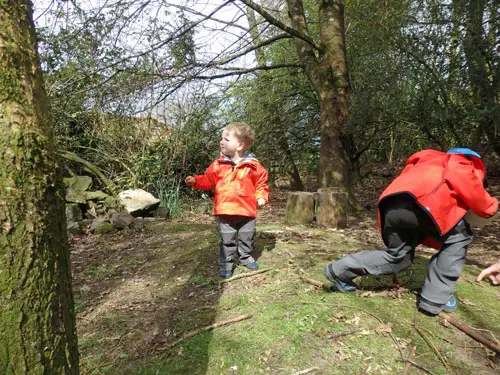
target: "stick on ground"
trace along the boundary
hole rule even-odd
[[[425,334],[419,327],[418,325],[414,325],[414,327],[417,332],[424,340],[429,346],[436,354],[439,359],[446,369],[446,370],[450,372],[452,370],[451,369],[450,365],[446,359],[439,350]]]
[[[169,349],[175,346],[181,342],[200,333],[204,332],[220,327],[238,322],[252,317],[252,314],[246,314],[239,316],[232,319],[212,324],[208,326],[194,330],[184,335],[177,340],[172,343],[162,347],[156,349],[156,351],[161,352]]]
[[[412,361],[415,355],[416,351],[416,347],[417,346],[413,347],[407,360],[404,368],[401,374],[402,375],[407,375],[412,364],[411,360]]]
[[[271,270],[273,268],[264,268],[256,271],[248,272],[247,272],[237,275],[227,279],[221,280],[219,284],[221,285],[222,284],[233,281],[238,279],[255,276],[255,275],[267,272]]]
[[[308,374],[315,371],[320,370],[316,367],[311,367],[313,368],[310,368],[296,372],[295,372],[291,375],[303,375]]]
[[[444,312],[439,312],[439,316],[446,320],[454,326],[469,336],[490,349],[496,352],[497,354],[500,353],[500,345],[493,342],[478,332],[474,330],[456,318],[449,315]]]

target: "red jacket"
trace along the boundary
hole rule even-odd
[[[268,203],[269,189],[267,184],[268,172],[255,158],[253,154],[249,154],[241,161],[237,165],[227,157],[223,156],[213,162],[208,168],[203,175],[199,175],[195,176],[195,183],[192,188],[206,190],[210,190],[215,187],[215,194],[214,215],[237,215],[251,217],[256,217],[257,211],[257,199],[263,198]]]
[[[479,217],[488,218],[495,214],[498,208],[498,201],[489,195],[482,184],[486,172],[484,163],[480,158],[473,156],[466,157],[460,154],[448,154],[433,150],[424,150],[411,155],[408,159],[405,167],[401,173],[384,191],[379,199],[379,225],[380,229],[380,205],[384,198],[400,193],[406,193],[412,195],[423,209],[427,210],[437,227],[441,236],[449,232],[464,216],[470,208]],[[431,247],[439,249],[441,245],[427,237],[423,243]]]

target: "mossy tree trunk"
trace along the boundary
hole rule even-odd
[[[64,194],[51,125],[51,120],[37,55],[31,4],[30,0],[0,0],[0,307],[0,374],[78,374],[78,356],[74,309],[71,287],[69,248],[65,225]]]

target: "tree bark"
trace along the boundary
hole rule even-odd
[[[37,54],[31,4],[30,0],[0,0],[0,274],[0,374],[78,374],[78,357],[74,307],[71,286],[69,248],[65,225],[64,192],[52,129],[52,123]]]
[[[483,34],[483,18],[485,13],[487,2],[486,0],[469,0],[466,9],[466,35],[464,41],[464,50],[467,63],[468,72],[474,96],[473,98],[482,117],[478,121],[478,135],[476,142],[479,143],[481,134],[485,134],[496,153],[500,156],[500,111],[497,96],[500,79],[500,71],[493,68],[497,65],[492,61],[496,58],[489,52],[495,50],[494,45],[490,45],[489,40],[494,40],[496,34],[495,22],[490,20],[489,27],[490,36],[485,37]],[[498,14],[498,5],[492,6],[491,10]]]
[[[302,192],[290,192],[288,196],[285,215],[285,222],[288,224],[310,224],[314,221],[315,215],[315,199],[316,193]]]
[[[347,127],[348,111],[348,91],[349,87],[345,45],[344,8],[339,0],[324,0],[320,2],[319,11],[320,35],[321,42],[319,51],[315,51],[312,45],[301,39],[295,38],[299,59],[304,66],[306,74],[320,97],[320,121],[321,131],[319,183],[319,188],[339,187],[352,194],[352,187],[351,170],[349,154],[349,140]],[[287,0],[292,26],[304,35],[309,35],[303,7],[301,0]]]

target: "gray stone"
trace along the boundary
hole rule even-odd
[[[66,218],[67,222],[76,222],[82,220],[82,211],[79,204],[77,203],[68,203],[70,204],[66,204]]]
[[[143,216],[147,216],[159,206],[160,200],[156,198],[151,194],[141,189],[130,189],[122,192],[118,194],[118,198],[120,202],[125,208],[128,213],[135,217]]]
[[[84,219],[80,221],[79,220],[78,225],[79,225],[81,229],[89,228],[93,221],[93,219]]]
[[[76,191],[85,191],[89,189],[92,184],[92,180],[91,177],[87,176],[75,176],[68,178],[64,178],[64,182],[66,187]]]
[[[98,235],[101,234],[109,233],[114,231],[114,229],[113,225],[109,222],[103,222],[96,227],[95,226],[94,234]]]
[[[82,231],[78,223],[76,222],[68,222],[67,225],[67,231],[72,234],[79,235],[77,234],[82,234]]]
[[[119,229],[124,229],[128,227],[133,222],[134,218],[134,217],[127,212],[122,212],[120,213],[116,213],[111,216],[111,224],[112,222],[114,228]]]
[[[144,226],[144,219],[141,217],[136,217],[138,218],[134,218],[132,224],[131,222],[131,227],[137,230],[142,230]]]
[[[90,230],[93,234],[95,230],[99,225],[100,225],[105,222],[107,222],[110,224],[111,224],[109,220],[110,219],[108,219],[104,217],[98,217],[93,220],[90,226]]]
[[[109,195],[101,191],[86,191],[85,194],[87,200],[105,200]]]
[[[158,207],[158,208],[155,213],[155,216],[161,218],[166,219],[170,218],[170,209],[167,207]]]

